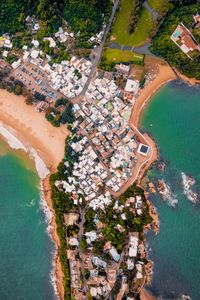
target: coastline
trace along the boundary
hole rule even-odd
[[[63,126],[58,128],[53,127],[45,118],[43,113],[36,112],[33,106],[30,106],[25,103],[25,98],[22,96],[17,96],[8,92],[5,90],[0,89],[0,120],[7,128],[11,133],[19,139],[26,149],[30,150],[32,148],[36,150],[38,154],[42,159],[49,170],[55,171],[57,168],[57,166],[63,158],[64,154],[65,140],[68,134],[67,128]]]
[[[139,129],[141,120],[142,113],[147,103],[160,88],[167,83],[173,80],[177,80],[177,76],[171,67],[166,63],[160,60],[155,60],[158,65],[158,71],[154,79],[150,81],[148,85],[142,90],[133,107],[131,114],[130,120],[130,124],[138,129]],[[152,154],[150,158],[138,175],[137,180],[137,184],[141,186],[142,184],[141,182],[144,175],[154,162],[156,162],[159,158],[159,153],[158,148],[154,140],[145,132],[144,136],[150,146],[152,150]],[[148,199],[148,193],[146,193],[147,203],[148,201],[150,212],[151,210],[151,215],[153,219],[152,223],[154,228],[155,234],[158,234],[159,230],[159,220],[158,213],[154,213],[152,205]],[[140,293],[141,300],[157,300],[157,297],[154,296],[148,291],[143,287]],[[148,276],[148,280],[147,285],[151,280],[151,275],[149,272]]]
[[[136,100],[135,104],[133,107],[131,114],[130,121],[138,128],[140,124],[141,116],[146,104],[161,87],[165,84],[173,80],[176,80],[177,78],[176,74],[168,64],[160,60],[157,60],[158,68],[158,73],[157,73],[155,78],[145,87],[144,88],[139,96]]]
[[[18,147],[31,154],[31,149],[36,150],[36,154],[38,153],[51,173],[56,171],[57,166],[64,156],[65,139],[68,133],[67,129],[63,127],[59,128],[54,128],[45,118],[43,113],[38,113],[35,111],[33,106],[29,106],[25,104],[23,96],[17,96],[6,91],[0,89],[0,121],[6,126],[5,128],[21,142],[21,145],[25,145],[24,148]],[[158,90],[166,83],[178,78],[169,65],[159,60],[158,65],[158,73],[154,79],[143,89],[132,110],[130,120],[130,124],[138,128],[139,128],[142,113],[147,103]],[[41,181],[43,194],[46,202],[53,216],[50,223],[50,234],[56,245],[56,253],[54,259],[56,282],[57,289],[60,299],[64,299],[63,276],[62,270],[58,254],[60,242],[56,231],[55,214],[53,210],[51,199],[51,189],[49,183],[49,178],[50,174],[46,174]],[[144,136],[153,149],[153,152],[151,157],[137,176],[137,184],[141,186],[141,181],[145,173],[156,160],[158,160],[158,149],[156,144],[152,138],[145,133]],[[143,288],[141,292],[141,300],[154,300],[158,298],[151,295],[148,291]],[[31,158],[36,158],[33,154]]]
[[[139,130],[142,113],[147,103],[160,88],[165,84],[173,80],[177,79],[177,76],[169,65],[163,61],[156,59],[155,60],[155,64],[159,65],[158,66],[158,70],[154,79],[150,81],[146,87],[142,90],[134,105],[132,109],[130,118],[129,122],[131,126],[133,126]],[[150,158],[140,171],[140,172],[137,177],[137,184],[141,186],[141,182],[144,175],[154,162],[158,160],[159,158],[158,148],[154,140],[146,133],[143,134],[143,135],[145,139],[151,148],[152,150],[151,156]]]
[[[67,129],[63,127],[59,128],[54,128],[45,118],[43,113],[38,113],[35,111],[33,106],[29,106],[25,104],[23,96],[17,96],[6,91],[0,89],[0,134],[2,137],[8,144],[11,148],[25,152],[35,163],[35,167],[41,181],[41,202],[43,199],[48,208],[52,212],[49,227],[49,232],[53,241],[55,242],[56,248],[55,255],[53,261],[53,272],[52,279],[55,291],[59,299],[64,299],[63,274],[58,254],[60,242],[56,230],[55,214],[52,206],[51,197],[51,189],[49,183],[49,176],[56,171],[57,166],[64,156],[65,139],[68,133]]]
[[[50,175],[49,173],[41,182],[45,200],[49,208],[52,213],[52,217],[49,226],[50,230],[50,234],[55,243],[56,246],[56,250],[54,258],[54,265],[55,269],[54,271],[55,275],[56,291],[58,295],[58,296],[61,300],[64,299],[64,291],[63,280],[64,276],[62,271],[62,267],[60,261],[58,251],[59,253],[60,241],[57,234],[57,227],[55,219],[55,214],[52,206],[51,195],[51,188],[49,183],[49,179]]]

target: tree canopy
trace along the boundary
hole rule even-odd
[[[193,15],[199,12],[200,6],[200,1],[193,1],[186,0],[184,1],[176,1],[176,6],[170,11],[169,11],[164,20],[152,42],[151,51],[157,55],[164,57],[171,65],[175,67],[184,74],[189,77],[194,77],[200,80],[200,55],[192,59],[188,58],[170,38],[171,35],[179,23],[183,22],[186,27],[192,32],[198,42],[200,43],[200,30],[194,29]]]
[[[111,0],[81,0],[83,1],[75,0],[37,0],[33,1],[29,0],[10,0],[8,1],[0,1],[0,34],[5,33],[14,33],[18,31],[23,31],[25,28],[25,20],[28,15],[34,15],[51,31],[55,31],[61,24],[63,20],[67,21],[73,31],[80,34],[81,37],[87,38],[96,33],[101,29],[102,23],[105,17],[109,15],[111,10]]]

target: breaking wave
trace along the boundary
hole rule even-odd
[[[171,206],[175,208],[176,207],[178,203],[178,199],[177,199],[175,194],[174,193],[171,189],[169,184],[165,183],[164,180],[158,180],[158,190],[160,194],[161,195],[163,200],[165,201]]]
[[[195,179],[191,176],[187,176],[184,172],[181,172],[182,183],[183,187],[183,191],[184,195],[188,198],[187,199],[193,203],[196,203],[198,198],[197,192],[196,194],[191,188],[195,183]]]
[[[15,135],[15,131],[11,128],[8,128],[3,125],[3,123],[0,123],[0,135],[1,135],[5,138],[7,142],[11,149],[18,150],[20,149],[23,150],[28,154],[30,158],[34,160],[36,169],[39,176],[41,180],[40,187],[40,198],[39,207],[44,213],[45,217],[45,221],[47,225],[47,231],[52,240],[51,231],[51,222],[53,215],[53,214],[47,204],[45,199],[45,195],[42,180],[50,173],[44,162],[38,154],[36,150],[33,148],[29,148],[24,145]],[[52,268],[50,272],[50,280],[53,287],[56,296],[58,300],[59,298],[58,292],[56,284],[56,279],[55,270],[56,272],[55,259],[57,250],[53,252]],[[35,204],[35,199],[33,199],[26,205],[29,207],[33,207]],[[54,243],[54,244],[56,248],[56,244]]]

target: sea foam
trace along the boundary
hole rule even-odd
[[[175,194],[174,193],[171,189],[169,184],[165,183],[164,180],[160,180],[159,183],[160,181],[160,188],[158,189],[164,201],[165,201],[171,206],[175,208],[178,203],[178,199],[177,199]]]
[[[193,177],[189,176],[188,176],[183,172],[181,172],[182,181],[183,187],[183,191],[184,195],[188,198],[187,199],[193,203],[196,203],[197,201],[198,196],[197,193],[194,192],[191,188],[195,183],[195,179]]]
[[[39,176],[41,180],[40,189],[40,209],[44,212],[45,216],[45,221],[47,224],[47,231],[50,237],[52,238],[51,233],[51,222],[53,215],[45,200],[44,188],[43,187],[42,181],[50,172],[43,161],[34,148],[29,148],[24,145],[15,135],[15,131],[11,128],[7,128],[2,124],[4,123],[0,123],[0,135],[1,135],[5,138],[7,142],[10,147],[11,148],[15,150],[23,150],[28,154],[30,158],[34,160],[36,169]],[[56,251],[57,253],[57,247],[55,243],[54,242],[56,249],[53,254],[54,258],[52,262],[52,269],[50,272],[50,279],[54,289],[57,299],[59,299],[59,296],[56,284],[56,279],[55,272],[56,268],[55,263]],[[33,199],[32,198],[30,205],[29,203],[30,206],[34,205]]]
[[[0,123],[0,134],[6,139],[8,143],[11,148],[16,150],[21,149],[25,151],[26,153],[27,151],[27,149],[26,148],[21,141],[14,136],[11,132],[6,129],[2,123]]]

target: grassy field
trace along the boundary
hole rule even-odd
[[[144,8],[143,7],[141,14],[141,16],[139,20],[135,31],[132,35],[132,42],[134,46],[139,46],[145,43],[146,39],[149,37],[149,33],[150,31],[153,27],[153,22],[151,14]]]
[[[168,7],[169,1],[167,0],[148,0],[149,5],[155,10],[155,11],[160,12],[164,10]]]
[[[118,43],[121,45],[134,46],[140,46],[145,43],[146,39],[148,38],[148,34],[151,29],[153,26],[153,21],[150,13],[144,8],[142,8],[141,15],[141,17],[137,25],[136,31],[129,35],[128,28],[130,16],[130,15],[134,5],[134,0],[122,0],[121,2],[120,9],[118,12],[115,20],[111,30],[111,41]]]
[[[127,50],[123,50],[106,48],[103,54],[103,58],[104,56],[109,64],[110,63],[114,62],[118,63],[123,62],[121,63],[132,62],[138,64],[143,64],[144,56],[144,55],[137,54]]]

